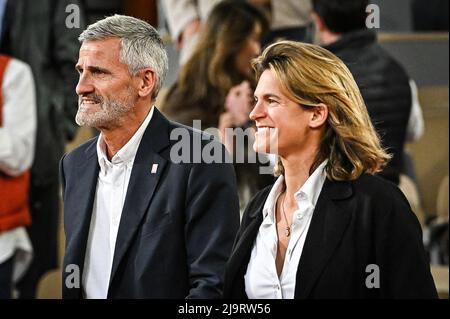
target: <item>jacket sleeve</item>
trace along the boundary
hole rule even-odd
[[[208,164],[202,163],[193,165],[189,175],[186,201],[185,226],[185,236],[190,288],[187,298],[220,298],[222,293],[223,277],[226,263],[230,255],[233,243],[239,224],[239,205],[234,171],[231,164]],[[222,149],[222,152],[226,152],[224,147],[219,143],[211,142]]]
[[[430,270],[430,265],[423,245],[421,228],[417,218],[412,211],[407,201],[402,192],[398,189],[393,187],[389,201],[391,201],[390,210],[383,215],[377,228],[377,244],[376,251],[380,272],[380,292],[382,298],[418,298],[422,299],[427,298],[437,298],[437,293]]]

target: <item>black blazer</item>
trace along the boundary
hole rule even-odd
[[[134,161],[117,237],[108,293],[108,298],[217,298],[221,296],[224,270],[239,224],[239,208],[234,171],[231,164],[181,163],[177,164],[171,161],[170,151],[179,140],[171,140],[171,132],[179,127],[191,139],[203,139],[199,147],[208,146],[226,153],[223,145],[212,140],[210,136],[169,121],[156,109],[143,137]],[[63,298],[82,298],[82,276],[89,229],[99,170],[96,148],[98,138],[94,138],[63,157],[60,168],[61,178],[64,191],[64,225],[66,237],[66,247],[63,272]],[[74,279],[73,265],[80,267],[79,277]],[[158,164],[157,174],[151,174],[152,164]],[[197,151],[191,142],[184,151]],[[77,278],[81,284],[78,288],[71,288]],[[66,280],[72,283],[67,287]]]
[[[422,242],[421,228],[406,199],[395,185],[375,176],[363,175],[353,182],[333,182],[327,179],[320,194],[312,219],[298,267],[296,279],[295,298],[436,298],[437,294],[431,274],[429,264]],[[224,298],[246,298],[244,279],[254,242],[263,219],[262,210],[272,187],[271,185],[257,194],[248,205],[243,218],[225,274]],[[371,284],[376,281],[370,276],[375,274],[374,270],[366,267],[373,264],[379,267],[379,288],[366,288],[366,278]]]

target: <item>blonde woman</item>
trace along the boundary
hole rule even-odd
[[[268,152],[276,141],[279,161],[276,171],[277,181],[257,194],[246,208],[225,275],[224,298],[435,298],[437,295],[422,242],[420,225],[405,198],[396,186],[373,175],[382,169],[390,157],[382,148],[370,120],[359,90],[351,74],[342,61],[325,49],[313,45],[284,41],[272,45],[253,63],[259,80],[255,95],[255,105],[250,117],[257,125],[254,149],[259,152]]]

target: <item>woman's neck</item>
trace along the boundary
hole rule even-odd
[[[284,175],[286,191],[287,196],[286,201],[293,203],[294,201],[294,195],[305,183],[309,177],[311,168],[314,164],[317,154],[317,150],[312,150],[309,152],[304,152],[290,155],[285,158],[281,158],[284,168]]]

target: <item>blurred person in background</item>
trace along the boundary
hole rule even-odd
[[[223,1],[216,6],[206,22],[192,56],[180,70],[176,83],[168,90],[162,110],[172,119],[186,125],[192,125],[192,120],[202,120],[202,128],[213,127],[218,127],[220,115],[225,111],[225,102],[227,95],[233,87],[245,86],[249,89],[254,86],[253,74],[251,67],[251,60],[260,54],[261,48],[261,40],[268,29],[268,23],[262,12],[245,2],[236,2],[232,0]],[[243,85],[245,81],[250,85]]]
[[[168,71],[168,58],[162,41],[157,31],[146,22],[129,16],[115,15],[91,24],[80,36],[81,46],[77,66],[79,80],[76,90],[79,97],[79,108],[75,120],[80,126],[95,127],[101,131],[100,135],[88,141],[65,155],[61,161],[60,174],[63,188],[66,243],[62,286],[64,298],[189,298],[220,298],[222,291],[223,273],[239,223],[239,213],[236,183],[232,165],[225,162],[225,148],[210,136],[170,121],[160,113],[154,104]],[[204,158],[197,162],[189,155],[198,156],[196,147],[190,139],[199,140],[199,153],[210,146],[220,158],[210,163]],[[74,275],[66,267],[78,265],[81,285],[66,285]],[[172,150],[181,143],[188,148],[179,162]],[[179,131],[187,134],[187,139],[175,140],[171,137]]]
[[[22,62],[5,55],[0,55],[0,299],[7,299],[14,297],[13,292],[14,286],[28,268],[31,261],[33,251],[30,240],[25,229],[31,222],[29,207],[29,195],[30,169],[33,160],[36,129],[36,112],[35,89],[32,74],[29,66]]]
[[[180,51],[180,65],[184,64],[192,53],[198,39],[199,32],[202,25],[207,19],[213,7],[223,0],[162,0],[162,4],[164,8],[168,26],[172,39],[176,46]]]
[[[20,298],[35,298],[38,281],[45,272],[58,267],[58,241],[59,209],[58,163],[64,151],[65,144],[74,137],[76,130],[74,119],[77,109],[77,98],[74,92],[77,81],[77,74],[74,67],[77,60],[79,44],[77,38],[85,24],[83,8],[78,0],[1,0],[5,3],[2,25],[1,51],[25,62],[30,65],[36,85],[37,117],[37,131],[34,162],[31,171],[30,196],[30,207],[33,223],[28,229],[34,250],[34,260],[27,273],[18,285]],[[65,24],[76,19],[80,26],[76,27]],[[74,6],[78,8],[73,20],[70,15]]]
[[[311,0],[285,0],[281,1],[273,0],[249,0],[250,3],[263,9],[267,12],[271,22],[271,30],[264,40],[264,45],[270,44],[282,40],[290,40],[304,42],[312,42],[313,38],[313,25],[311,17],[312,7]]]
[[[162,0],[165,11],[170,32],[173,40],[180,52],[180,64],[185,64],[195,49],[201,29],[215,5],[223,0]],[[270,0],[234,0],[235,3],[243,2],[247,2],[262,10],[270,20],[270,31],[263,40],[266,44],[281,38],[300,41],[311,41],[311,0],[284,0],[280,1]]]
[[[421,227],[404,196],[395,184],[373,175],[380,170],[390,157],[382,147],[354,78],[343,62],[333,54],[319,46],[290,41],[282,41],[269,46],[254,63],[259,81],[255,93],[255,106],[250,115],[257,125],[254,147],[256,152],[271,152],[273,142],[277,142],[276,154],[279,158],[275,173],[278,177],[275,183],[260,191],[247,206],[225,273],[224,297],[238,299],[305,299],[404,298],[438,298],[422,241]]]
[[[253,90],[255,85],[250,61],[261,53],[261,40],[269,29],[268,21],[259,9],[244,1],[240,2],[228,0],[219,3],[212,11],[199,35],[199,40],[191,57],[182,67],[177,81],[170,89],[162,106],[162,110],[170,119],[192,127],[194,120],[201,120],[201,129],[212,128],[240,127],[244,129],[253,126],[248,117],[252,103]],[[235,165],[240,191],[241,204],[247,200],[255,191],[261,188],[271,181],[271,176],[260,175],[258,169],[259,165],[245,164],[240,163]],[[240,147],[246,150],[247,140]],[[233,152],[232,147],[228,147],[229,152]]]
[[[405,69],[385,50],[378,44],[376,31],[367,29],[366,24],[367,13],[366,8],[369,3],[367,0],[313,0],[313,15],[322,44],[327,49],[341,58],[353,74],[363,97],[373,124],[381,138],[383,146],[394,156],[380,174],[384,178],[398,184],[400,174],[404,171],[414,179],[412,164],[408,164],[409,168],[405,165],[404,145],[406,141],[415,141],[423,135],[424,123],[422,112],[418,98],[417,87],[414,81],[410,79]]]

